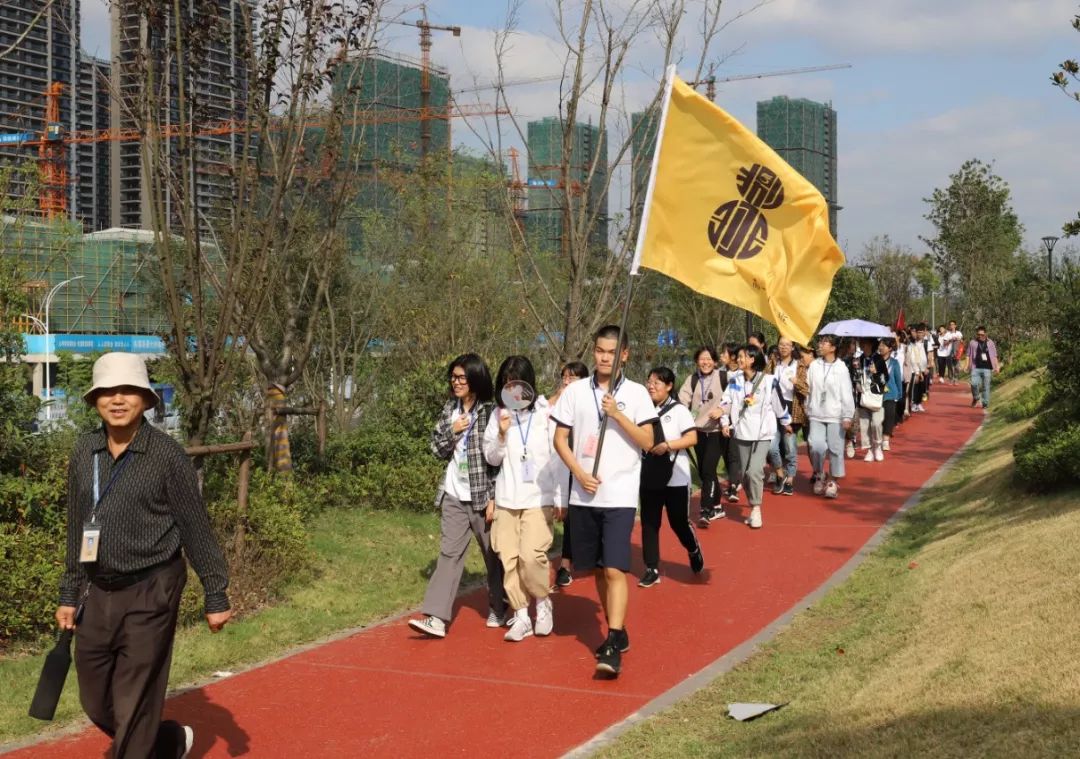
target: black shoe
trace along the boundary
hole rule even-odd
[[[979,401],[975,398],[973,398],[971,403],[971,407],[976,407]]]
[[[794,491],[793,480],[788,479],[784,484],[782,491],[782,495],[789,496],[794,496]]]
[[[778,478],[774,485],[773,492],[775,495],[779,495],[783,494],[784,489],[786,480],[785,478]]]
[[[556,575],[555,584],[559,587],[568,587],[573,581],[572,573],[564,567],[560,567],[557,571]]]
[[[598,653],[596,667],[596,672],[607,675],[611,677],[618,677],[621,667],[621,655],[617,646],[609,641],[602,646]]]
[[[717,507],[710,511],[709,517],[709,522],[720,520],[726,518],[726,513],[723,508]]]
[[[733,485],[728,490],[726,496],[729,503],[733,504],[737,504],[739,502],[738,487]]]
[[[652,587],[660,582],[660,576],[658,570],[653,568],[646,568],[638,584],[639,587],[645,588]]]
[[[628,635],[625,629],[619,630],[609,630],[608,638],[594,652],[595,658],[600,658],[602,652],[605,646],[613,642],[620,653],[624,653],[628,652],[630,645]]]
[[[700,528],[708,528],[711,514],[713,509],[709,507],[702,507],[700,511],[699,518],[697,523]]]
[[[689,553],[689,560],[691,569],[695,574],[699,574],[704,569],[704,561],[700,546],[693,551]]]

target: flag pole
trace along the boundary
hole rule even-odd
[[[666,68],[662,100],[662,109],[653,152],[649,179],[634,255],[629,274],[627,289],[621,318],[619,335],[613,369],[609,384],[609,392],[614,393],[622,367],[622,357],[624,340],[627,346],[626,334],[635,276],[637,276],[650,209],[663,135],[666,124],[676,67],[673,63]],[[597,446],[592,472],[594,479],[598,473],[603,444],[608,425],[609,416],[605,413],[602,417],[598,433]]]

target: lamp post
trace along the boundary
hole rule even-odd
[[[44,321],[45,337],[45,373],[46,395],[46,420],[51,420],[51,359],[50,324],[50,309],[52,300],[59,290],[71,282],[85,277],[80,275],[63,281],[54,286],[45,297],[44,304],[45,317]]]
[[[1046,249],[1048,258],[1047,260],[1048,270],[1048,281],[1052,280],[1052,252],[1059,238],[1055,236],[1046,236],[1041,239]]]

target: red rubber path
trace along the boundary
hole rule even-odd
[[[747,640],[831,577],[974,432],[984,413],[971,407],[967,388],[934,385],[927,413],[916,415],[899,428],[884,464],[850,460],[839,498],[831,502],[808,493],[806,457],[800,456],[800,479],[795,497],[774,496],[767,489],[763,507],[764,529],[752,532],[741,522],[746,502],[728,509],[730,517],[700,532],[707,569],[696,579],[687,567],[685,553],[665,526],[662,537],[662,583],[644,591],[632,581],[627,627],[632,643],[618,681],[595,680],[592,650],[601,642],[601,615],[592,580],[580,575],[569,589],[554,594],[555,634],[514,644],[503,642],[502,632],[484,627],[484,596],[478,591],[463,598],[446,640],[425,640],[407,627],[403,618],[180,695],[168,701],[165,716],[193,725],[197,739],[191,757],[340,757],[466,755],[557,756],[585,742]],[[102,756],[108,742],[92,728],[72,737],[29,747],[5,756],[39,759]],[[636,550],[635,575],[641,572],[640,552]]]

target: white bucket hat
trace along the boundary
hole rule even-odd
[[[103,355],[94,363],[92,377],[92,386],[83,396],[84,401],[92,404],[94,395],[97,391],[125,386],[141,389],[153,396],[154,404],[160,402],[160,398],[151,386],[144,360],[139,355],[123,352],[111,352]]]

